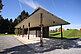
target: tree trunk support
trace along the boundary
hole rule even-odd
[[[62,23],[61,26],[61,39],[63,39],[62,28]]]
[[[22,33],[22,37],[24,37],[24,24],[23,26]]]
[[[18,27],[17,37],[19,34],[19,29]]]
[[[29,40],[30,29],[29,30],[30,26],[30,23],[28,23],[28,38]]]
[[[19,37],[21,33],[21,26],[19,29]]]
[[[42,17],[42,13],[40,13],[40,20],[41,32],[40,43],[40,47],[43,47],[43,43],[42,39],[43,33],[43,28],[42,19],[43,21]]]
[[[37,36],[37,29],[36,31],[36,38]]]

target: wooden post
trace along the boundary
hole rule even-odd
[[[19,35],[20,37],[21,30],[21,26],[19,29]]]
[[[22,33],[22,37],[24,37],[24,24],[23,26]]]
[[[36,31],[36,38],[37,36],[37,29]]]
[[[28,23],[28,38],[29,40],[30,29],[29,31],[30,25],[30,23]]]
[[[18,33],[17,31],[17,35],[18,37]]]
[[[62,28],[62,23],[61,26],[61,39],[63,39]]]
[[[41,32],[40,43],[40,47],[43,47],[43,43],[42,39],[43,33],[43,29],[42,18],[42,13],[40,13],[40,20]]]
[[[17,37],[19,34],[19,29],[18,27]]]

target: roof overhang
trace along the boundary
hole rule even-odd
[[[24,28],[28,28],[28,23],[30,23],[30,28],[35,27],[40,27],[40,13],[42,13],[42,18],[43,18],[42,22],[44,23],[42,23],[44,27],[46,26],[50,26],[48,27],[53,26],[57,26],[63,24],[61,25],[65,25],[70,24],[70,23],[54,15],[50,13],[46,10],[42,8],[39,7],[39,8],[34,11],[27,19],[25,19],[19,23],[19,24],[14,27],[16,28],[20,28],[21,27],[22,28],[24,24]]]

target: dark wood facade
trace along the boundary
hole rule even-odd
[[[40,37],[40,33],[41,29],[40,27],[36,27],[34,28],[30,28],[29,31],[30,29],[30,35],[37,35],[35,36]],[[43,27],[43,37],[49,37],[49,27]],[[28,29],[25,29],[24,30],[24,34],[28,34]]]

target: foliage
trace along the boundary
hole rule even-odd
[[[4,5],[2,4],[2,0],[0,0],[0,11],[2,9]]]
[[[0,33],[7,33],[5,32],[12,34],[10,33],[15,33],[13,32],[14,30],[14,25],[12,21],[12,20],[11,18],[9,22],[8,17],[7,19],[3,19],[3,17],[0,21]]]
[[[18,20],[16,18],[14,21],[14,25],[15,27],[18,23]]]
[[[56,27],[55,31],[57,32],[58,30]]]
[[[17,18],[18,23],[19,23],[24,19],[26,19],[29,15],[27,11],[26,13],[24,9],[19,16]]]
[[[17,19],[15,18],[14,22],[11,18],[10,21],[7,17],[7,19],[5,19],[2,17],[0,17],[0,34],[5,34],[6,33],[10,34],[14,34],[14,30],[16,32],[18,32],[18,30],[14,28],[17,24],[21,22],[21,21],[29,16],[27,11],[26,13],[24,9],[19,16],[18,15]]]
[[[5,19],[0,15],[0,34],[6,34],[4,33],[13,34],[15,29],[15,32],[18,32],[18,30],[14,28],[17,24],[21,22],[21,21],[29,16],[28,12],[24,12],[26,11],[24,9],[18,17],[16,17],[18,18],[13,21],[12,19],[8,20],[8,19],[9,18]],[[0,10],[2,9],[3,5],[2,4],[2,0],[0,0]],[[0,12],[1,12],[2,11],[0,11]]]
[[[55,33],[55,30],[50,30],[50,33]]]
[[[69,30],[63,31],[63,38],[71,39],[72,38],[81,38],[81,31],[80,31],[76,29],[71,29]],[[54,33],[50,33],[50,37],[54,37],[61,38],[61,32],[58,32]]]

